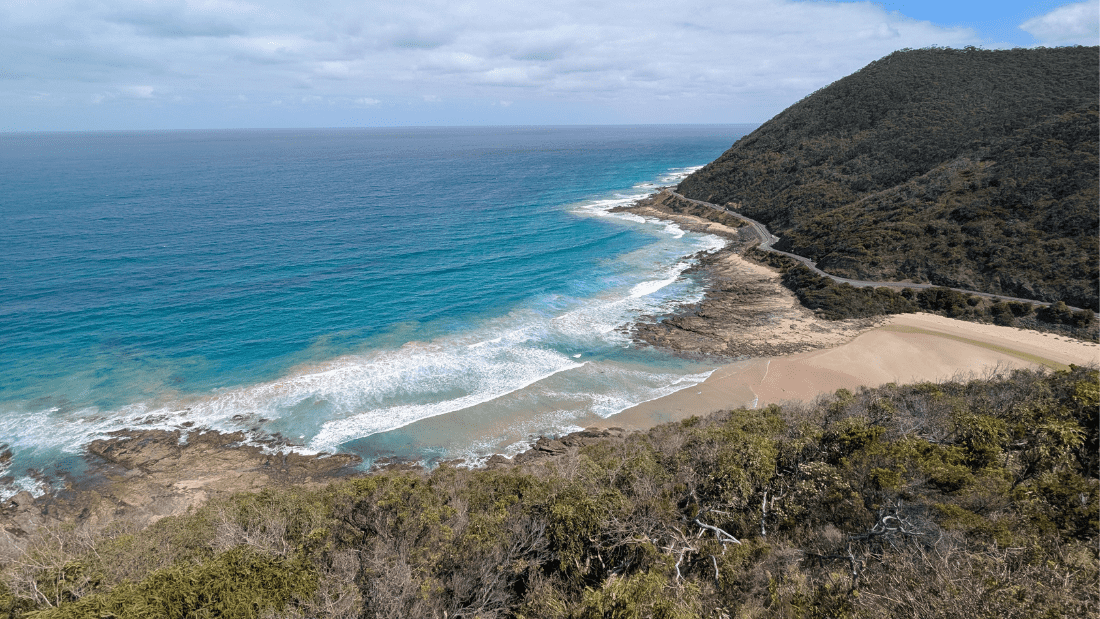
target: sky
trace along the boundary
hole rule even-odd
[[[0,2],[0,131],[34,131],[451,125],[541,125],[761,123],[807,95],[901,48],[978,46],[987,49],[1100,43],[1100,1],[1030,0],[903,0],[876,2],[829,0],[38,0]]]

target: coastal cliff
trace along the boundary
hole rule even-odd
[[[999,51],[931,49],[898,51],[804,98],[734,144],[724,155],[679,183],[679,192],[687,197],[730,206],[766,224],[784,240],[780,248],[810,258],[829,273],[856,279],[922,282],[1099,309],[1100,245],[1096,208],[1100,178],[1098,163],[1098,47]]]

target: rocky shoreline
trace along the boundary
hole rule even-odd
[[[671,315],[651,318],[633,325],[631,334],[637,344],[664,348],[688,356],[716,357],[725,360],[786,355],[838,345],[882,322],[874,319],[835,321],[825,320],[802,306],[792,292],[782,285],[779,274],[770,268],[747,260],[742,254],[756,243],[757,237],[734,216],[698,205],[664,191],[617,210],[670,221],[687,230],[718,235],[728,240],[727,246],[716,252],[699,256],[697,265],[685,273],[702,278],[707,288],[702,302],[681,307]]]
[[[257,446],[245,444],[243,433],[193,432],[185,437],[178,431],[150,430],[129,430],[91,443],[85,451],[89,469],[79,480],[69,480],[62,491],[35,497],[24,490],[0,505],[0,563],[20,553],[26,542],[40,529],[63,525],[81,528],[93,534],[115,524],[141,528],[165,517],[185,514],[211,499],[242,492],[294,486],[319,487],[338,479],[367,475],[386,469],[423,469],[419,464],[404,462],[381,462],[367,472],[357,468],[362,460],[351,454],[304,455],[293,453],[270,453]],[[628,433],[621,428],[591,428],[555,438],[540,437],[531,448],[511,458],[495,454],[484,464],[491,469],[524,466],[575,452],[578,448],[604,439],[621,440]]]
[[[86,449],[87,470],[77,479],[64,480],[64,490],[36,497],[24,490],[0,506],[0,525],[9,546],[19,546],[19,541],[44,525],[60,522],[97,529],[119,520],[141,527],[167,516],[181,514],[215,496],[289,485],[319,485],[338,477],[354,474],[359,457],[348,454],[310,456],[291,453],[271,453],[258,446],[245,444],[244,433],[195,432],[185,435],[180,431],[148,430],[130,430],[114,433],[111,438],[94,441]]]

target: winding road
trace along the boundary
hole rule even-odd
[[[685,197],[671,189],[666,189],[670,194],[680,199],[727,213],[748,223],[761,242],[759,248],[788,257],[802,263],[816,273],[839,283],[846,283],[855,287],[883,287],[899,289],[909,288],[916,290],[936,288],[949,288],[950,290],[996,300],[1022,302],[1040,306],[1049,306],[1053,303],[1048,302],[988,293],[966,289],[945,287],[933,284],[925,284],[906,282],[856,280],[836,276],[823,271],[817,267],[816,263],[805,257],[776,249],[772,246],[779,242],[780,238],[771,233],[764,224],[720,205]],[[1069,307],[1074,311],[1080,311],[1080,308]]]

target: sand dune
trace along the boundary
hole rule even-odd
[[[1058,370],[1070,364],[1084,365],[1100,363],[1100,346],[1062,336],[1020,329],[973,323],[927,314],[904,314],[890,317],[882,324],[837,347],[787,356],[749,360],[728,365],[716,371],[702,384],[631,408],[607,419],[604,425],[631,428],[646,428],[655,424],[740,406],[757,407],[788,401],[808,401],[841,388],[873,387],[893,382],[900,384],[941,380],[970,375],[981,376],[997,370],[1043,366]]]

